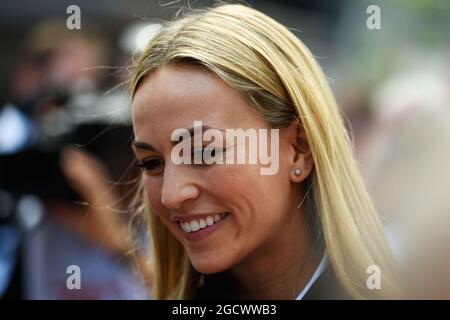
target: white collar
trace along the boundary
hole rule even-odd
[[[329,263],[327,253],[325,252],[321,260],[321,261],[313,275],[302,291],[299,294],[296,299],[297,300],[302,300],[304,296],[308,291],[310,288],[318,278],[325,270]]]

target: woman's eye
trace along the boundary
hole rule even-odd
[[[151,174],[154,174],[158,172],[162,168],[164,164],[164,160],[155,158],[156,159],[150,159],[142,161],[143,162],[138,164],[138,165],[142,170]]]

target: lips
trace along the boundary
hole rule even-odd
[[[184,221],[180,220],[179,223],[182,230],[187,233],[195,232],[204,229],[213,225],[219,221],[223,218],[224,218],[227,213],[223,213],[221,214],[216,214],[206,215],[202,217],[190,218],[187,222],[185,218]]]
[[[185,238],[190,241],[197,241],[206,238],[210,234],[219,228],[229,215],[228,211],[220,214],[206,214],[202,215],[190,216],[179,217],[178,223],[182,231]]]

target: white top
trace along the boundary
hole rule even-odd
[[[310,288],[318,278],[325,270],[329,263],[328,256],[326,252],[325,252],[321,260],[321,261],[313,275],[302,291],[299,294],[296,299],[297,300],[302,300],[303,298]]]

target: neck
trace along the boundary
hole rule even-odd
[[[290,216],[290,221],[285,221],[282,233],[278,232],[264,245],[259,248],[237,266],[230,270],[230,274],[236,284],[235,291],[239,293],[239,298],[260,300],[265,299],[269,300],[282,299],[295,299],[309,281],[321,260],[321,256],[320,252],[313,254],[314,248],[312,233],[307,223],[304,210],[301,208],[294,211]]]

